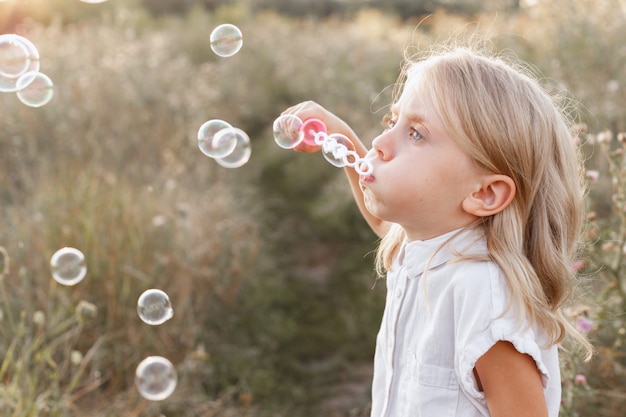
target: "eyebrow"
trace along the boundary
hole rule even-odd
[[[416,113],[409,113],[406,117],[412,122],[416,122],[418,123],[425,124],[427,122],[423,116],[423,115]],[[399,107],[397,103],[395,103],[390,106],[390,110],[392,114],[399,114]]]

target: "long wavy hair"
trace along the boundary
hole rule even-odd
[[[592,351],[591,345],[564,316],[563,309],[572,296],[576,277],[572,266],[580,245],[580,238],[583,222],[584,192],[581,160],[570,130],[571,121],[562,100],[548,94],[530,68],[522,66],[520,62],[462,47],[452,47],[419,59],[407,58],[398,84],[406,94],[418,85],[420,93],[441,118],[450,135],[462,149],[468,153],[478,167],[490,172],[510,176],[516,185],[516,194],[511,204],[500,213],[482,219],[475,226],[483,229],[487,242],[489,258],[501,268],[508,281],[511,303],[524,307],[523,321],[538,323],[545,331],[551,344],[559,343],[568,334],[583,344],[590,358]],[[406,235],[396,224],[380,242],[376,258],[377,272],[381,274],[390,269],[393,258]]]

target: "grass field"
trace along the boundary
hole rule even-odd
[[[405,19],[370,8],[339,17],[294,18],[267,11],[253,13],[243,1],[211,11],[193,7],[184,15],[152,15],[130,3],[102,5],[101,10],[80,8],[25,20],[11,30],[30,39],[40,49],[41,69],[55,82],[53,101],[40,108],[26,107],[11,93],[0,93],[0,213],[0,415],[16,417],[91,417],[302,416],[365,416],[368,408],[369,369],[383,305],[384,285],[375,283],[372,254],[377,242],[353,205],[343,174],[316,155],[299,154],[278,148],[272,138],[272,121],[287,107],[305,99],[317,100],[344,117],[368,144],[377,133],[407,45],[420,48],[454,35],[463,37],[480,31],[500,50],[508,50],[541,70],[546,85],[575,105],[580,120],[579,141],[587,162],[589,219],[584,250],[579,263],[582,296],[569,310],[573,320],[586,327],[598,353],[590,363],[583,363],[576,352],[563,356],[563,416],[622,416],[626,401],[626,270],[626,178],[623,146],[626,129],[626,25],[626,5],[620,0],[554,0],[512,14],[484,12],[468,17],[438,11],[428,18]],[[201,153],[196,146],[196,131],[205,120],[220,118],[247,132],[251,139],[251,162],[238,169],[225,169]],[[148,402],[134,388],[134,368],[147,355],[166,356],[176,367],[179,385],[172,396],[161,402]],[[87,258],[88,276],[77,286],[63,287],[50,278],[49,256],[64,245],[79,248]],[[174,307],[174,318],[160,326],[148,326],[136,316],[137,297],[149,287],[166,290]],[[223,22],[235,23],[244,33],[244,46],[236,56],[221,59],[211,51],[208,40],[212,28]]]

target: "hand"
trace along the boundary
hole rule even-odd
[[[349,137],[354,135],[354,134],[347,124],[341,119],[314,101],[305,101],[289,108],[282,113],[282,115],[287,114],[295,115],[304,121],[311,118],[315,118],[321,120],[325,125],[328,133],[341,133]],[[313,153],[320,150],[321,146],[301,142],[300,144],[293,149],[298,152]]]
[[[328,134],[340,133],[349,138],[355,147],[356,154],[362,158],[366,155],[367,149],[347,123],[337,116],[320,105],[312,101],[306,101],[287,109],[281,114],[292,114],[298,117],[303,121],[313,118],[318,119],[324,123]],[[360,211],[366,221],[377,235],[382,238],[391,228],[391,223],[382,220],[372,215],[365,206],[363,194],[360,188],[359,179],[359,175],[356,170],[345,166],[344,171],[347,176],[353,196]],[[293,149],[301,152],[312,153],[321,149],[321,146],[310,145],[303,142]]]

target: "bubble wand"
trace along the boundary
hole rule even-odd
[[[285,114],[280,116],[274,121],[273,128],[275,142],[281,147],[285,149],[292,149],[303,143],[312,146],[321,146],[323,156],[328,162],[337,167],[349,167],[354,168],[359,175],[366,176],[371,175],[373,171],[373,166],[369,160],[359,157],[352,142],[347,136],[337,133],[328,134],[326,126],[321,120],[314,118],[307,119],[303,121],[297,116],[290,114]]]

